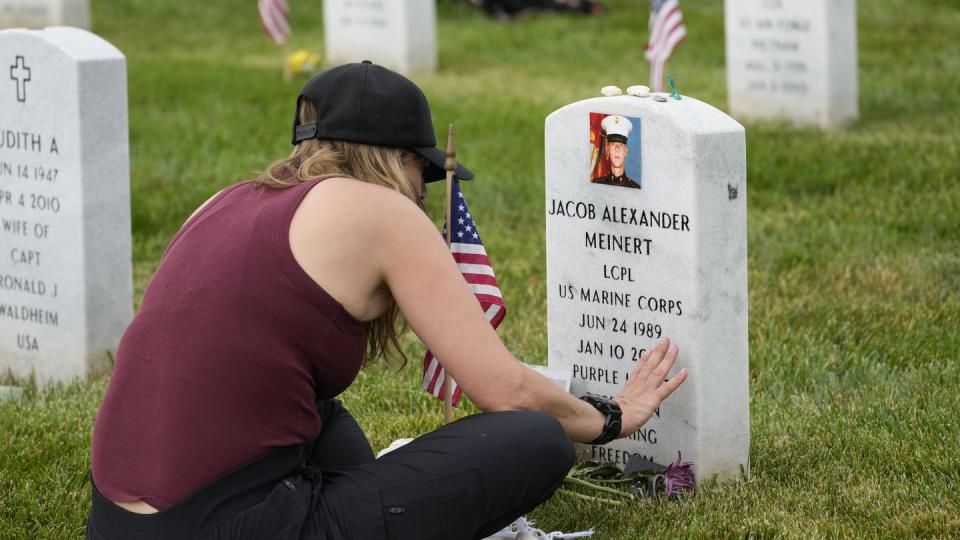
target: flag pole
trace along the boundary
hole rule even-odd
[[[457,166],[455,140],[455,132],[453,124],[449,124],[448,131],[448,138],[445,152],[446,190],[445,218],[446,228],[446,243],[449,251],[452,241],[452,219],[451,210],[452,200],[453,178]],[[452,411],[453,407],[452,398],[452,392],[453,388],[452,379],[448,371],[444,368],[443,395],[444,393],[444,420],[445,424],[449,424],[452,420]]]
[[[288,50],[289,50],[288,42],[285,40],[281,47],[282,48],[281,52],[282,74],[284,82],[289,83],[293,81],[293,76],[292,67],[290,67]]]

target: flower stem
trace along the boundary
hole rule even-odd
[[[631,494],[621,491],[582,480],[578,478],[568,476],[564,478],[564,482],[567,482],[578,485],[595,490],[620,496],[632,498]]]
[[[573,496],[579,498],[583,499],[602,503],[606,504],[619,505],[623,505],[623,502],[614,500],[591,496],[568,490],[560,488],[558,492]]]

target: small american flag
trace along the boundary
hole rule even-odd
[[[258,5],[261,24],[267,34],[272,41],[277,44],[281,44],[285,42],[291,31],[288,21],[288,12],[286,0],[258,0]]]
[[[679,8],[679,0],[651,0],[651,10],[649,22],[650,37],[645,52],[645,58],[651,63],[651,81],[654,92],[663,92],[663,81],[664,65],[677,45],[686,37],[686,30],[683,20],[683,16]]]
[[[498,327],[507,312],[494,272],[460,188],[459,180],[454,176],[451,201],[452,205],[450,215],[453,222],[451,251],[465,279],[474,293],[484,312],[487,319],[494,328]],[[428,392],[440,399],[444,398],[443,386],[445,371],[429,350],[425,354],[422,385]],[[459,402],[462,393],[460,387],[454,382],[451,402],[455,405]],[[443,232],[445,237],[447,225],[445,222]]]

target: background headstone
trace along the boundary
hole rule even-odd
[[[745,134],[741,125],[714,107],[689,97],[659,101],[665,93],[646,98],[624,96],[587,99],[561,108],[546,119],[546,216],[548,311],[548,366],[566,371],[572,377],[571,394],[579,396],[587,391],[613,397],[622,387],[641,353],[667,335],[679,347],[680,355],[671,375],[686,366],[690,377],[637,433],[603,446],[580,445],[589,458],[623,466],[634,453],[664,465],[677,460],[679,450],[685,460],[692,460],[699,480],[715,475],[724,480],[748,471],[749,441]],[[625,174],[633,184],[621,179],[620,185],[598,184],[609,172],[595,152],[604,136],[601,125],[628,137]],[[612,144],[603,152],[613,156]],[[618,121],[602,121],[616,115]]]
[[[47,26],[69,26],[90,29],[90,11],[89,0],[0,0],[0,28],[41,28]]]
[[[324,0],[323,5],[326,60],[331,65],[368,60],[404,73],[436,71],[437,61],[435,0]]]
[[[730,114],[739,119],[764,119],[785,118],[800,124],[813,124],[827,129],[858,118],[858,73],[855,0],[725,0],[726,62]]]
[[[0,253],[0,373],[9,370],[20,378],[35,373],[38,384],[66,380],[108,369],[119,338],[132,316],[132,289],[127,102],[125,59],[121,52],[98,36],[76,28],[53,27],[42,30],[0,30]]]
[[[0,402],[5,401],[17,400],[21,398],[23,394],[23,389],[19,387],[15,386],[4,385],[0,385]]]

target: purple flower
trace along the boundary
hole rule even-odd
[[[693,462],[683,462],[679,450],[677,461],[668,465],[666,471],[653,477],[651,493],[656,493],[657,481],[662,479],[665,487],[665,494],[669,497],[675,496],[685,492],[692,492],[695,488],[695,481],[692,468]]]

